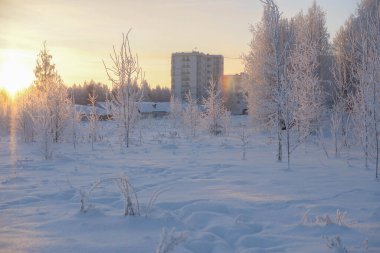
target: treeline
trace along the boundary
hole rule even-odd
[[[89,82],[85,82],[79,85],[75,84],[67,89],[69,97],[74,99],[75,103],[82,105],[86,105],[90,104],[89,97],[94,94],[97,96],[97,102],[105,102],[110,96],[111,89],[106,85],[92,80]],[[142,101],[147,102],[170,102],[170,89],[164,87],[162,89],[159,85],[152,89],[149,84],[144,80],[141,86],[134,85],[134,89],[142,91]]]

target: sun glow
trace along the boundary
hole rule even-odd
[[[4,88],[13,96],[19,91],[31,85],[32,81],[34,77],[33,72],[33,67],[28,67],[28,62],[30,57],[25,53],[15,50],[8,49],[1,52],[0,71],[0,88]]]

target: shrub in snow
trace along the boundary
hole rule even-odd
[[[166,253],[171,252],[174,248],[174,247],[186,240],[186,234],[182,232],[176,232],[174,228],[168,231],[166,228],[163,228],[161,232],[161,236],[159,244],[156,250],[156,253]]]
[[[346,216],[347,212],[343,212],[338,209],[337,209],[336,213],[335,222],[332,220],[328,214],[320,215],[318,215],[314,218],[310,218],[309,214],[311,210],[307,210],[304,214],[301,221],[301,224],[307,226],[314,226],[312,225],[322,226],[322,227],[334,224],[340,226],[347,226]]]
[[[158,197],[164,192],[170,190],[168,189],[160,189],[156,191],[155,191],[153,195],[152,195],[150,199],[147,207],[145,216],[147,217],[151,212],[156,202]]]
[[[140,212],[138,198],[136,192],[133,187],[130,183],[127,176],[118,178],[114,179],[118,186],[123,197],[125,206],[124,215],[127,216],[132,215],[130,216],[140,215]]]
[[[326,236],[325,238],[326,240],[327,246],[328,248],[333,250],[337,253],[348,253],[347,249],[346,248],[343,244],[341,238],[338,236],[333,237],[331,238]]]
[[[140,209],[137,194],[134,188],[129,181],[128,176],[122,176],[122,177],[102,179],[93,184],[88,190],[79,190],[81,204],[80,211],[86,213],[91,206],[90,201],[90,196],[93,191],[101,184],[109,182],[115,182],[118,187],[123,198],[124,202],[124,216],[131,216],[140,215]]]
[[[336,215],[336,224],[340,226],[345,226],[347,225],[345,220],[346,214],[346,212],[342,212],[338,209],[337,208]]]
[[[120,176],[122,177],[111,178],[107,178],[99,180],[91,185],[88,189],[79,189],[80,201],[81,204],[80,209],[81,212],[86,213],[91,207],[90,197],[93,191],[98,188],[101,184],[108,183],[115,183],[119,190],[124,202],[124,216],[140,216],[140,204],[138,198],[137,193],[133,186],[130,182],[128,176]],[[160,194],[161,194],[169,189],[165,188],[156,191],[151,197],[148,204],[147,204],[145,216],[147,217],[151,212]]]
[[[327,226],[333,224],[334,224],[329,216],[330,215],[325,214],[324,215],[320,215],[316,216],[315,220],[315,224],[321,226]]]

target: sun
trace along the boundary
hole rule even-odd
[[[9,49],[0,51],[0,88],[4,88],[8,91],[11,96],[13,96],[19,91],[31,85],[34,77],[33,72],[33,67],[28,67],[29,63],[29,57],[27,54],[16,50]]]

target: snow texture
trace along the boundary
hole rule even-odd
[[[286,163],[274,162],[273,155],[276,151],[276,143],[263,134],[257,132],[253,133],[246,147],[246,160],[241,160],[241,140],[235,127],[244,124],[249,125],[246,116],[232,117],[234,127],[229,136],[213,137],[203,133],[189,141],[185,138],[178,138],[174,145],[168,134],[168,119],[144,119],[139,122],[143,137],[139,142],[133,139],[131,147],[123,152],[112,134],[117,127],[115,122],[101,122],[102,128],[107,130],[102,141],[94,143],[94,150],[85,142],[79,142],[75,151],[70,143],[58,145],[52,160],[44,160],[34,145],[17,142],[11,137],[2,138],[0,144],[0,252],[92,252],[179,252],[183,253],[198,252],[316,252],[380,252],[380,182],[373,177],[373,171],[363,168],[360,150],[353,150],[349,160],[342,158],[327,158],[321,148],[311,144],[305,144],[294,152],[292,166],[288,171]],[[115,183],[107,183],[107,178],[120,178],[127,175],[137,194],[141,210],[141,216],[124,216],[124,199]],[[93,188],[87,203],[87,213],[80,212],[81,194],[100,181],[105,182]],[[333,153],[333,141],[326,147]],[[81,122],[83,128],[87,127],[88,122]]]

